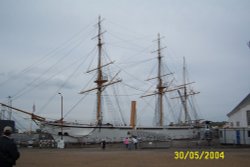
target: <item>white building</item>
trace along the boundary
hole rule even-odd
[[[220,143],[223,144],[250,144],[250,92],[231,112],[226,115],[230,118],[228,120],[229,124],[228,128],[221,129],[219,130],[220,136]]]
[[[228,122],[229,122],[230,127],[250,127],[250,92],[233,110],[229,113],[227,115],[229,118]]]

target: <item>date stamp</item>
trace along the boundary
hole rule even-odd
[[[177,160],[189,160],[187,159],[192,160],[215,160],[224,159],[225,157],[224,151],[175,151],[174,154],[174,159]]]

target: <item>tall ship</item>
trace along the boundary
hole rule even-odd
[[[105,90],[124,81],[119,78],[119,71],[110,75],[104,73],[105,69],[114,63],[114,60],[107,63],[103,63],[103,41],[102,20],[99,16],[97,25],[98,27],[98,33],[94,39],[97,39],[97,47],[98,53],[97,66],[93,69],[87,71],[87,73],[95,73],[96,78],[94,79],[95,87],[80,91],[79,94],[84,95],[90,92],[96,92],[95,115],[95,121],[91,123],[79,123],[78,121],[70,122],[64,118],[63,109],[63,96],[59,93],[61,97],[61,118],[54,121],[50,121],[44,117],[12,106],[4,103],[0,103],[3,108],[7,108],[26,114],[30,115],[32,120],[38,125],[42,131],[49,133],[53,136],[56,141],[63,140],[70,143],[99,142],[104,139],[111,142],[122,142],[126,137],[135,136],[145,141],[177,139],[186,139],[195,138],[199,136],[202,127],[199,125],[197,113],[194,118],[191,118],[188,107],[189,103],[188,98],[198,93],[188,89],[188,86],[194,82],[187,82],[186,77],[186,71],[185,58],[183,61],[183,84],[172,87],[163,79],[173,74],[171,73],[164,73],[162,66],[162,50],[166,48],[161,46],[161,37],[159,33],[156,41],[157,45],[157,49],[153,53],[157,53],[157,72],[156,76],[147,79],[148,82],[154,80],[158,82],[153,92],[147,92],[139,98],[146,98],[153,95],[156,99],[155,104],[155,123],[153,126],[139,125],[137,122],[137,110],[136,112],[137,105],[136,101],[131,101],[130,121],[127,125],[123,119],[121,119],[121,123],[115,123],[105,122],[105,113],[103,105],[105,96],[104,91]],[[166,108],[164,99],[167,93],[175,91],[178,97],[172,97],[172,100],[176,98],[180,101],[182,108],[180,119],[176,123],[172,122],[167,125],[164,121]],[[116,107],[114,111],[121,115]]]

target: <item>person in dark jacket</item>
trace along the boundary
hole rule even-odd
[[[20,154],[15,143],[14,143],[13,139],[10,138],[12,132],[12,128],[8,126],[6,126],[3,131],[3,134],[0,138],[0,166],[3,167],[12,167],[16,164],[16,160],[20,157]]]
[[[106,146],[106,142],[105,139],[102,139],[101,144],[102,149],[105,150]]]

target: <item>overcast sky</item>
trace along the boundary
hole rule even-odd
[[[57,92],[63,92],[64,96],[65,110],[69,110],[83,95],[78,94],[91,79],[91,75],[84,73],[89,69],[93,68],[95,64],[91,65],[91,51],[96,45],[96,40],[91,40],[97,33],[96,25],[98,16],[101,15],[104,19],[102,23],[103,29],[107,31],[103,36],[106,50],[109,57],[116,62],[119,68],[126,69],[128,73],[136,75],[142,82],[136,82],[135,78],[127,76],[125,71],[121,71],[121,77],[127,83],[136,87],[147,88],[147,84],[143,85],[142,80],[147,78],[152,70],[151,64],[143,64],[137,63],[156,57],[150,52],[156,49],[156,43],[151,42],[157,38],[157,32],[163,36],[162,45],[167,47],[163,52],[164,59],[170,70],[175,73],[175,77],[181,83],[182,58],[185,56],[189,73],[190,80],[196,82],[192,86],[195,90],[201,92],[196,97],[198,112],[202,118],[214,121],[222,121],[227,120],[226,114],[230,112],[250,91],[250,76],[249,72],[250,58],[250,48],[246,45],[250,38],[250,0],[244,0],[119,0],[0,0],[0,7],[0,102],[7,102],[7,97],[16,95],[31,85],[35,87],[33,91],[28,90],[19,97],[13,98],[13,105],[30,111],[34,102],[37,107],[37,112],[44,115],[57,115],[60,110],[60,98]],[[92,93],[92,99],[88,100],[92,105],[83,102],[83,108],[77,110],[94,110],[94,103],[95,97]],[[138,108],[143,108],[144,104],[140,101],[139,96],[129,97],[125,104],[129,105],[129,100],[138,100]],[[75,117],[83,120],[89,118],[88,114],[79,114]],[[152,117],[148,116],[145,120],[149,121]],[[48,99],[52,102],[46,106]],[[129,114],[124,118],[128,120]],[[86,87],[91,88],[92,84]],[[141,93],[135,91],[135,94]],[[42,110],[43,106],[47,107]]]

